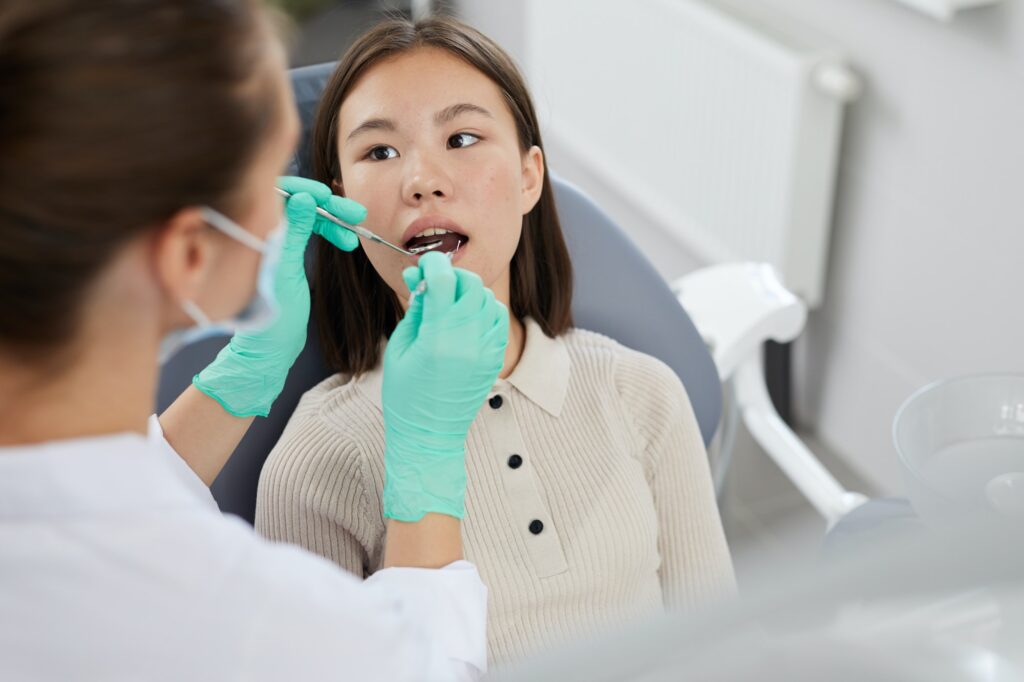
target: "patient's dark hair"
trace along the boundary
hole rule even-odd
[[[230,214],[241,209],[237,186],[279,115],[279,98],[266,55],[276,27],[255,0],[0,0],[0,293],[0,351],[33,360],[48,358],[72,345],[90,285],[125,243],[164,222],[185,206],[208,204]]]
[[[341,105],[359,78],[381,60],[424,47],[440,48],[462,59],[492,80],[499,88],[515,120],[520,146],[524,153],[534,145],[543,148],[535,110],[523,79],[509,56],[491,40],[474,29],[449,17],[437,17],[415,23],[402,19],[386,19],[361,37],[344,55],[326,85],[311,136],[312,177],[326,184],[344,186],[337,153],[338,123]],[[373,369],[380,361],[380,341],[391,334],[404,312],[398,297],[377,273],[361,249],[345,254],[322,240],[318,246],[313,297],[324,354],[331,369],[355,375]],[[562,234],[545,161],[542,193],[535,207],[523,217],[523,233],[511,263],[511,313],[520,319],[531,317],[548,336],[555,337],[571,328],[572,269],[568,251]]]

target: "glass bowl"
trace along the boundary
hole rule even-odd
[[[970,515],[990,514],[1024,520],[1024,374],[985,374],[944,380],[926,386],[915,393],[902,405],[894,421],[894,439],[908,496],[915,511],[931,526],[960,522]]]

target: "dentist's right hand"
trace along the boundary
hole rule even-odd
[[[384,373],[382,395],[385,436],[385,482],[383,496],[384,516],[398,521],[415,522],[431,511],[462,519],[466,486],[465,441],[470,427],[503,366],[509,331],[509,313],[474,273],[454,268],[443,253],[431,252],[421,256],[419,267],[409,268],[402,274],[411,291],[426,279],[427,292],[416,297],[389,340],[383,359]]]

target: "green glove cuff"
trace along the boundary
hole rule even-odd
[[[237,417],[267,416],[274,401],[283,389],[287,371],[291,366],[285,367],[285,376],[279,376],[275,373],[253,367],[252,361],[247,361],[236,354],[233,340],[222,349],[213,362],[194,377],[192,383],[197,389],[215,400],[229,413]]]
[[[383,502],[385,517],[408,522],[419,521],[427,512],[435,512],[462,519],[465,513],[464,499],[467,479],[465,465],[465,432],[451,432],[451,426],[439,421],[433,422],[433,430],[427,430],[416,424],[406,421],[385,406],[385,480]]]
[[[386,518],[407,522],[418,522],[428,513],[444,514],[462,520],[465,515],[465,495],[467,479],[464,461],[464,451],[448,454],[423,466],[416,466],[409,463],[395,464],[401,457],[390,444],[386,447],[385,462],[385,483],[383,493],[383,510]]]

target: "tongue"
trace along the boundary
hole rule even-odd
[[[410,240],[405,246],[406,249],[419,251],[423,253],[430,250],[436,250],[448,253],[456,250],[460,243],[465,241],[465,237],[454,233],[448,233],[444,235],[439,235],[416,237]]]

